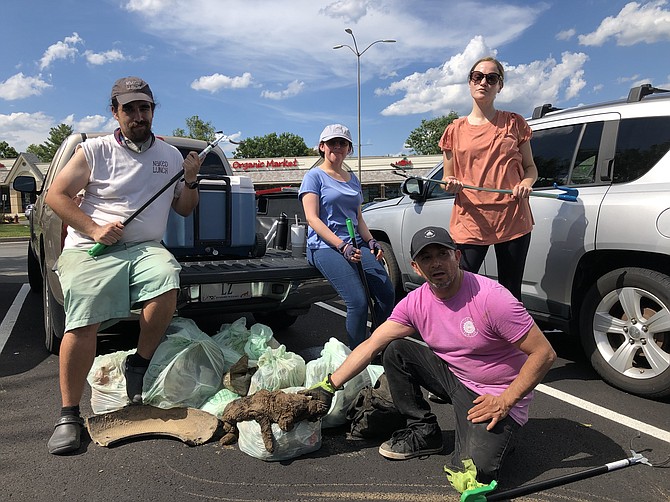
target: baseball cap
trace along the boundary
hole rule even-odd
[[[424,227],[413,235],[410,248],[410,254],[413,261],[421,250],[431,244],[438,244],[453,250],[457,249],[456,245],[447,231],[447,230],[441,227]]]
[[[322,132],[320,136],[319,143],[327,141],[334,138],[342,138],[347,140],[351,143],[353,143],[352,138],[350,131],[346,126],[339,124],[332,124],[326,126]]]
[[[145,81],[138,77],[129,76],[118,79],[115,83],[112,89],[111,96],[112,99],[116,98],[119,104],[123,105],[135,101],[147,101],[151,103],[154,103],[152,91],[149,86]]]

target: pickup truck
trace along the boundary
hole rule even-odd
[[[293,324],[299,315],[305,314],[313,303],[333,298],[336,293],[316,268],[310,265],[303,256],[293,257],[290,249],[267,247],[263,232],[255,232],[255,240],[249,248],[238,254],[219,253],[213,248],[194,247],[190,252],[182,246],[174,249],[167,245],[181,264],[180,288],[176,315],[194,318],[203,315],[252,312],[256,322],[266,324],[274,330],[280,330]],[[64,229],[61,220],[44,201],[50,185],[56,175],[72,156],[77,145],[89,138],[101,135],[100,133],[74,133],[66,138],[55,155],[47,171],[42,187],[38,189],[35,179],[29,176],[18,176],[12,184],[15,190],[36,194],[36,201],[29,216],[30,238],[27,254],[28,274],[31,291],[42,295],[44,310],[45,344],[48,351],[57,355],[64,330],[63,294],[54,269],[63,247]],[[207,180],[208,188],[216,187],[218,179],[222,186],[230,182],[233,172],[223,151],[217,146],[210,151],[203,161],[200,176]],[[178,148],[184,156],[190,151],[202,151],[207,146],[207,142],[188,138],[163,136],[159,138]],[[222,215],[201,211],[198,219],[201,229],[209,224],[221,226]],[[262,218],[265,222],[279,215],[273,208],[272,198],[264,198]],[[163,242],[175,242],[173,236]],[[169,218],[182,218],[175,213]],[[231,210],[229,217],[236,217]]]

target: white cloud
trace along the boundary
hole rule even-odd
[[[97,66],[102,65],[113,62],[122,61],[126,60],[126,58],[121,51],[115,49],[107,51],[100,53],[96,53],[87,49],[83,54],[89,64]]]
[[[217,73],[207,76],[203,76],[195,80],[191,83],[191,87],[195,90],[203,90],[215,93],[222,89],[240,89],[247,88],[254,85],[251,73],[246,72],[241,76],[231,77]]]
[[[573,29],[569,29],[558,32],[556,35],[557,40],[567,41],[571,39],[575,36],[577,30]]]
[[[19,152],[25,151],[30,144],[42,144],[48,137],[50,129],[55,125],[52,117],[42,112],[32,113],[19,112],[6,115],[0,113],[0,136]]]
[[[319,11],[322,14],[328,17],[335,18],[342,18],[347,22],[351,22],[355,23],[367,14],[369,5],[372,3],[365,0],[339,0],[331,3]]]
[[[72,36],[65,38],[62,42],[60,41],[48,47],[41,58],[39,65],[40,70],[43,70],[52,64],[54,61],[62,59],[74,59],[78,52],[78,49],[74,46],[77,44],[83,44],[83,41],[75,31]]]
[[[384,109],[382,115],[390,116],[395,115],[401,116],[419,113],[431,113],[436,116],[455,111],[461,116],[470,112],[472,103],[466,80],[467,74],[473,62],[483,56],[496,55],[496,51],[490,48],[481,36],[472,39],[462,53],[454,55],[439,68],[432,68],[423,73],[415,73],[397,82],[392,83],[388,88],[375,91],[379,95],[391,95],[404,92],[404,97]],[[528,116],[535,106],[545,103],[552,103],[573,98],[586,85],[583,68],[588,58],[585,54],[564,52],[559,63],[552,56],[544,60],[514,66],[502,60],[505,71],[505,86],[496,99],[499,108],[505,108]]]
[[[286,89],[279,91],[268,91],[266,90],[262,91],[261,96],[268,99],[276,100],[280,100],[295,96],[301,93],[305,86],[304,82],[295,80],[288,84]]]
[[[23,99],[32,96],[41,94],[43,90],[52,86],[39,77],[30,77],[26,76],[22,73],[17,73],[3,82],[0,82],[0,99],[13,100]]]
[[[640,43],[652,43],[670,40],[670,10],[662,8],[668,4],[667,0],[656,0],[642,5],[637,2],[631,2],[625,5],[618,15],[605,18],[594,32],[584,35],[579,35],[578,40],[581,45],[594,46],[601,46],[611,38],[615,38],[618,46],[628,46]]]

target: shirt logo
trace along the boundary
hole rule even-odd
[[[165,160],[154,160],[153,163],[153,173],[167,174],[168,172],[168,162]]]
[[[469,338],[474,337],[478,335],[478,331],[476,327],[472,318],[470,317],[466,317],[462,319],[460,324],[461,332],[464,336]]]

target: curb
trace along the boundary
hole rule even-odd
[[[5,242],[21,242],[28,241],[31,239],[28,237],[7,237],[3,238],[0,238],[0,243]]]

